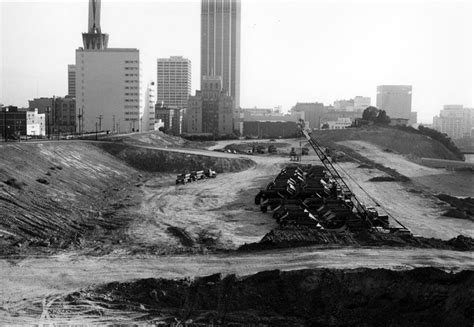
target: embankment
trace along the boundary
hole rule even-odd
[[[438,141],[434,140],[427,136],[395,128],[389,127],[370,126],[363,128],[353,128],[338,130],[315,131],[311,134],[319,142],[325,146],[336,148],[341,147],[334,143],[343,141],[354,140],[365,141],[379,146],[383,148],[406,156],[416,161],[421,161],[421,158],[431,158],[453,160],[460,160],[457,156]],[[341,148],[343,152],[346,148]]]
[[[115,143],[97,143],[98,147],[118,158],[134,168],[144,171],[151,172],[181,172],[185,170],[198,170],[207,168],[211,168],[219,173],[226,172],[233,172],[245,170],[256,165],[252,160],[245,158],[236,158],[218,157],[202,154],[165,151],[157,149],[142,147],[136,147],[131,145]]]
[[[283,272],[278,270],[266,271],[243,277],[229,275],[224,278],[219,274],[194,279],[169,280],[152,278],[123,283],[113,283],[72,293],[58,300],[49,310],[49,315],[60,322],[62,316],[69,319],[77,313],[100,317],[103,322],[121,315],[143,322],[161,324],[173,324],[179,321],[188,326],[220,325],[247,326],[414,326],[472,326],[473,321],[472,312],[473,303],[472,288],[474,281],[474,271],[464,271],[454,274],[431,268],[418,268],[407,271],[394,271],[383,269],[364,269],[344,270],[324,269],[302,270]]]
[[[124,224],[124,216],[104,217],[101,212],[107,208],[117,208],[129,205],[132,199],[123,192],[130,182],[138,178],[138,172],[110,155],[85,142],[47,142],[31,144],[14,144],[1,146],[0,169],[0,240],[2,255],[11,250],[4,245],[15,245],[18,250],[28,245],[65,247],[81,241],[81,236],[87,232],[91,233],[100,229],[108,230]]]

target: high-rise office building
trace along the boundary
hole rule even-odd
[[[202,0],[201,9],[201,90],[203,87],[203,78],[206,76],[220,76],[222,80],[222,86],[224,91],[233,98],[235,108],[240,107],[240,39],[241,17],[241,5],[240,0]]]
[[[390,118],[397,118],[410,119],[411,110],[412,102],[412,86],[408,85],[381,85],[377,87],[377,96],[376,105],[378,109],[385,110],[387,114]]]
[[[83,34],[84,47],[76,50],[76,112],[82,116],[78,124],[81,131],[92,132],[98,129],[119,132],[128,132],[140,130],[140,119],[143,113],[143,105],[140,87],[140,61],[138,49],[124,48],[108,48],[108,34],[101,34],[100,21],[100,0],[90,0],[89,13],[89,32]]]
[[[191,60],[178,56],[173,56],[169,58],[159,58],[157,61],[157,96],[156,101],[160,106],[171,107],[186,108],[188,99],[191,93]]]
[[[75,97],[76,95],[76,71],[76,67],[77,66],[69,64],[71,65],[68,65],[68,96],[71,97]]]

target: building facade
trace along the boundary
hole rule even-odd
[[[233,118],[234,110],[233,100],[222,88],[222,81],[220,77],[212,76],[204,76],[202,82],[202,90],[196,91],[196,95],[189,98],[186,116],[186,132],[192,134],[201,133],[210,134],[217,136],[228,135],[233,134]]]
[[[16,140],[23,136],[27,135],[27,112],[18,110],[18,107],[14,106],[1,107],[0,126],[0,131],[3,139],[9,140],[10,139]]]
[[[293,121],[243,121],[243,134],[246,136],[260,138],[283,138],[296,137],[298,131],[297,122]]]
[[[313,102],[315,103],[297,103],[291,110],[292,113],[299,113],[302,119],[306,122],[307,126],[311,129],[320,129],[322,121],[323,116],[327,111],[323,103]]]
[[[189,59],[178,56],[173,56],[169,58],[159,58],[157,61],[157,94],[156,101],[157,103],[166,107],[173,107],[186,108],[188,99],[191,94],[191,62]]]
[[[159,123],[159,125],[163,127],[165,133],[176,135],[181,135],[183,132],[183,127],[184,109],[176,107],[163,107],[157,103],[155,109],[155,121]]]
[[[408,85],[381,85],[377,87],[377,96],[376,105],[378,109],[385,110],[387,114],[390,118],[399,118],[410,119],[410,117],[412,106],[412,86]]]
[[[140,117],[141,123],[140,130],[147,131],[154,130],[155,124],[155,86],[156,86],[154,81],[150,81],[147,85],[145,89],[143,106],[143,110]]]
[[[348,111],[353,111],[354,109],[354,99],[350,99],[348,100],[340,100],[334,101],[333,106],[335,110]]]
[[[359,96],[355,96],[354,99],[354,111],[362,111],[366,109],[367,107],[371,106],[371,98],[369,97]]]
[[[52,134],[70,134],[76,132],[76,103],[75,98],[71,97],[67,97],[63,98],[59,97],[60,98],[53,98],[53,105],[52,118],[50,122],[52,127]]]
[[[474,109],[469,108],[465,108],[461,105],[445,105],[442,111],[441,110],[439,115],[433,118],[433,128],[439,132],[447,134],[451,139],[455,140],[460,139],[464,137],[470,137],[472,134],[472,130],[474,127],[473,119],[474,121]]]
[[[140,119],[143,114],[143,96],[141,95],[140,62],[139,50],[131,48],[108,48],[108,35],[102,33],[100,25],[100,0],[89,0],[89,29],[87,33],[83,33],[83,47],[76,50],[76,84],[76,111],[81,113],[81,132],[93,132],[97,130],[121,132],[134,132],[140,130]]]
[[[26,114],[26,124],[27,126],[26,135],[34,137],[39,137],[46,136],[46,121],[45,114],[40,114],[38,113],[38,109],[33,110],[35,111],[27,111]]]
[[[203,89],[203,78],[206,76],[220,76],[222,80],[222,87],[225,93],[233,98],[235,107],[240,107],[240,40],[241,18],[241,5],[240,0],[202,0],[201,7],[201,89]]]
[[[71,97],[75,97],[76,95],[76,66],[74,65],[68,65],[68,96]]]

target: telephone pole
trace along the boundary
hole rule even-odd
[[[103,130],[101,128],[101,122],[103,118],[103,117],[102,113],[101,115],[98,116],[100,117],[96,117],[99,119],[99,131]]]
[[[111,132],[115,133],[115,115],[113,115],[113,131]]]

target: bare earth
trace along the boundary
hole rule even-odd
[[[310,247],[262,252],[159,256],[147,255],[130,255],[129,249],[124,245],[111,255],[96,257],[72,253],[45,257],[17,259],[8,258],[0,259],[0,324],[14,324],[48,322],[28,315],[24,310],[28,303],[56,294],[62,294],[95,284],[151,277],[174,278],[188,276],[200,276],[218,272],[244,275],[264,270],[275,269],[287,270],[324,267],[333,268],[356,268],[360,267],[402,269],[427,266],[456,271],[474,268],[472,253],[426,249],[366,248],[326,249]],[[234,249],[245,243],[257,242],[276,225],[270,214],[262,214],[253,203],[253,198],[259,189],[267,184],[283,165],[289,163],[288,156],[246,156],[258,163],[254,168],[241,172],[220,174],[217,178],[178,186],[174,185],[174,175],[160,174],[144,182],[137,190],[144,193],[141,203],[130,209],[129,214],[135,218],[125,233],[135,241],[135,246],[181,246],[178,238],[166,231],[170,227],[180,227],[195,239],[202,230],[210,230],[219,235],[219,248]],[[376,183],[367,181],[372,177],[385,175],[376,169],[357,168],[358,164],[350,162],[337,164],[347,175],[347,181],[362,202],[380,207],[415,233],[425,237],[448,239],[461,234],[474,237],[474,227],[471,221],[440,217],[446,206],[427,192],[417,193],[409,191],[414,188],[423,188],[425,184],[417,184],[416,178],[441,175],[447,172],[417,165],[396,154],[384,152],[376,147],[366,143],[351,141],[342,144],[354,147],[363,155],[386,166],[393,168],[412,179],[413,183],[383,182]],[[196,149],[169,149],[167,150],[221,156],[233,155]],[[302,163],[320,164],[314,155],[303,157]],[[218,143],[214,148],[223,147],[232,142],[227,141]],[[290,141],[284,140],[294,146],[299,146],[299,140]]]

